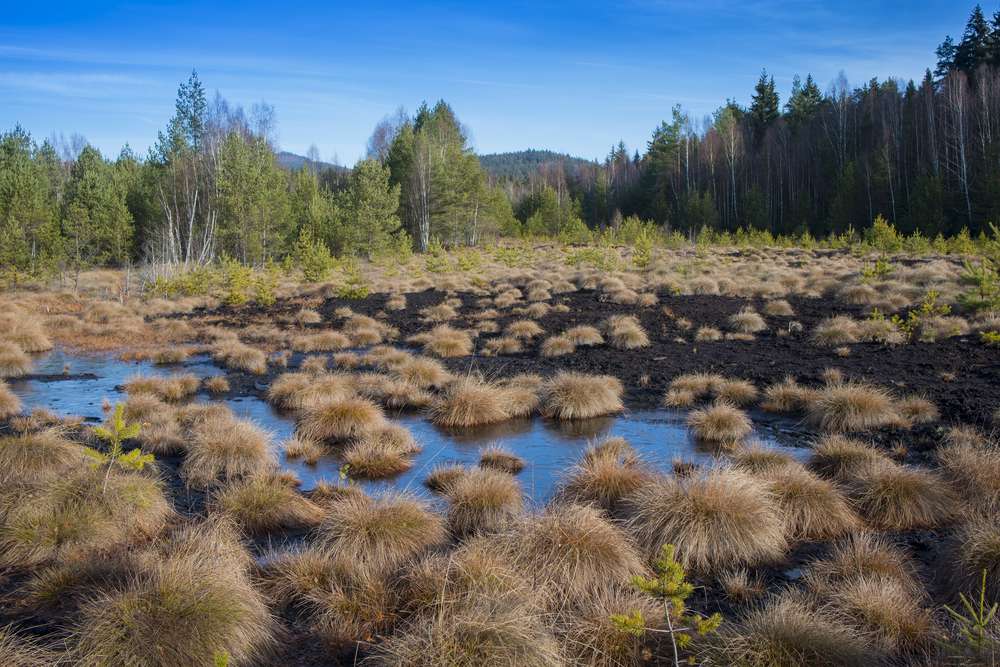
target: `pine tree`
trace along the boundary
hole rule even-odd
[[[963,38],[955,50],[954,57],[954,67],[962,70],[971,75],[979,66],[987,61],[989,41],[991,33],[990,27],[984,15],[980,5],[976,5],[969,17]]]
[[[951,70],[955,68],[956,48],[952,37],[949,34],[936,50],[937,64],[934,73],[935,77],[942,78],[946,76]]]
[[[812,76],[808,73],[804,86],[798,74],[794,76],[791,94],[785,108],[792,128],[796,129],[809,122],[819,110],[822,103],[822,95]]]
[[[750,120],[753,131],[754,145],[760,145],[768,129],[780,115],[779,97],[776,91],[773,77],[768,77],[766,70],[762,70],[761,75],[755,87],[755,92],[753,96],[750,111]]]
[[[393,235],[401,232],[400,223],[397,213],[399,208],[400,186],[391,184],[388,169],[376,160],[368,159],[359,162],[352,172],[343,207],[345,244],[345,250],[350,253],[360,253],[370,258],[388,247]]]

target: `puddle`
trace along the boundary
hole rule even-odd
[[[525,460],[525,469],[517,476],[525,492],[535,503],[547,501],[567,469],[575,463],[591,440],[618,435],[628,440],[647,463],[661,470],[669,470],[674,459],[696,462],[709,462],[713,454],[697,445],[688,435],[683,411],[658,409],[631,412],[620,416],[568,422],[538,418],[514,420],[486,427],[462,430],[440,429],[416,413],[389,414],[390,418],[409,429],[424,449],[412,458],[413,467],[392,479],[361,483],[370,490],[403,489],[425,493],[422,481],[433,467],[442,463],[477,464],[482,447],[498,443]],[[69,379],[15,380],[9,384],[27,408],[45,407],[63,415],[77,415],[93,421],[102,419],[102,402],[125,400],[124,392],[115,389],[133,375],[168,375],[175,372],[189,372],[201,377],[223,373],[207,356],[194,357],[182,364],[160,367],[147,362],[123,362],[109,355],[75,355],[56,350],[36,358],[35,373],[41,375],[63,375],[64,365],[68,365]],[[252,420],[270,433],[276,448],[294,432],[294,421],[255,396],[223,400],[239,417]],[[314,466],[298,460],[286,460],[282,451],[278,456],[283,467],[296,473],[305,491],[314,488],[319,481],[337,483],[341,462],[333,456],[325,456]],[[756,425],[752,438],[804,460],[810,450],[794,446],[796,436],[789,423],[779,422],[773,425]],[[215,400],[201,394],[195,400]]]

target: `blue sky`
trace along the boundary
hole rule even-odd
[[[784,102],[793,74],[811,72],[824,90],[842,69],[853,86],[874,76],[919,77],[934,60],[934,49],[947,32],[959,37],[972,4],[957,0],[918,2],[771,0],[634,0],[595,2],[353,2],[235,3],[213,2],[48,2],[36,4],[21,2],[5,7],[0,28],[0,129],[19,123],[38,137],[77,132],[111,156],[126,142],[144,152],[171,115],[178,83],[195,67],[211,95],[216,89],[232,102],[248,107],[262,99],[276,107],[280,147],[303,154],[315,142],[323,158],[351,164],[360,156],[375,122],[401,105],[412,111],[423,100],[447,99],[471,131],[475,147],[481,153],[545,147],[589,158],[601,157],[621,138],[632,148],[644,146],[652,130],[678,102],[699,119],[730,97],[746,104],[762,66],[774,75]]]

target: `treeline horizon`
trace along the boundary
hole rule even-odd
[[[790,96],[782,104],[773,79],[763,70],[747,108],[730,100],[699,122],[676,105],[640,151],[618,143],[603,161],[584,161],[545,151],[522,151],[494,157],[487,172],[469,144],[469,134],[447,102],[421,106],[412,117],[401,110],[377,123],[364,157],[351,170],[318,168],[311,152],[303,168],[287,171],[277,163],[274,108],[257,104],[248,114],[218,94],[210,101],[196,72],[179,87],[174,114],[145,157],[125,146],[113,160],[74,135],[73,144],[58,151],[54,141],[37,142],[18,125],[0,136],[0,263],[4,270],[30,274],[132,263],[205,264],[224,256],[257,266],[315,248],[341,255],[372,257],[385,252],[425,251],[432,246],[476,245],[500,235],[550,237],[586,242],[596,232],[619,229],[623,220],[671,233],[756,231],[775,235],[821,238],[864,233],[879,216],[903,233],[928,238],[986,234],[1000,215],[1000,11],[988,19],[976,5],[959,42],[948,36],[937,50],[937,62],[919,82],[889,79],[851,88],[842,73],[823,93],[811,76],[795,77]]]

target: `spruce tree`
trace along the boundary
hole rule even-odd
[[[750,120],[753,131],[754,143],[758,146],[762,141],[768,129],[780,115],[779,97],[776,91],[773,77],[768,77],[766,70],[762,70],[761,75],[756,85],[750,110]]]

